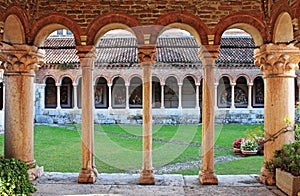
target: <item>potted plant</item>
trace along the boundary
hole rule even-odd
[[[266,162],[266,168],[271,172],[275,173],[276,181],[276,186],[283,191],[289,195],[296,196],[297,194],[300,190],[300,141],[296,141],[296,142],[288,144],[284,144],[280,150],[276,150],[274,154],[274,156],[271,160]]]
[[[241,154],[241,143],[243,139],[244,138],[237,138],[237,140],[236,138],[232,144],[233,150],[234,148],[234,153],[238,155]]]
[[[258,150],[259,146],[255,139],[250,139],[246,138],[242,140],[241,145],[241,150],[242,154],[246,156],[247,155],[256,155]]]

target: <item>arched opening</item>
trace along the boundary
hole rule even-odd
[[[179,90],[178,83],[177,79],[173,76],[171,76],[166,79],[166,80],[164,88],[164,104],[166,108],[178,108],[179,100],[178,96]]]
[[[117,77],[113,79],[112,90],[112,107],[115,108],[125,108],[126,106],[126,92],[125,83],[124,79],[120,77]]]
[[[238,108],[246,108],[248,104],[248,90],[247,81],[245,77],[241,76],[236,81],[236,85],[234,91],[234,99],[235,107]]]
[[[161,106],[161,86],[159,78],[155,76],[153,76],[152,79],[152,107],[155,108],[160,108]]]
[[[45,102],[45,108],[56,108],[57,106],[57,88],[55,82],[56,81],[52,78],[50,77],[46,79],[45,86],[45,96],[44,94]]]
[[[77,87],[77,104],[78,108],[82,108],[82,101],[81,96],[82,98],[81,94],[82,96],[82,80],[81,76],[78,80]]]
[[[185,108],[195,108],[196,102],[196,87],[194,78],[190,76],[188,76],[184,78],[182,88],[182,107]]]
[[[230,81],[229,77],[225,76],[224,76],[219,80],[218,91],[217,89],[218,95],[217,93],[218,107],[221,108],[229,108],[231,104],[231,88]]]
[[[134,77],[130,80],[129,93],[129,107],[132,108],[142,108],[142,103],[143,99],[142,92],[142,80],[138,77]]]
[[[73,106],[73,87],[72,80],[68,77],[64,77],[62,80],[60,88],[60,102],[61,108],[72,108]]]
[[[263,108],[264,106],[264,82],[262,77],[257,77],[254,79],[253,88],[253,107],[258,108]]]
[[[95,108],[108,108],[108,87],[106,79],[102,77],[101,77],[97,79],[96,82],[94,93],[94,98]]]

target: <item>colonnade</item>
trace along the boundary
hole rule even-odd
[[[6,110],[5,117],[5,157],[13,157],[24,161],[29,165],[35,164],[33,150],[33,100],[34,70],[36,70],[42,56],[34,46],[22,45],[12,45],[3,44],[1,52],[1,57],[2,63],[1,68],[5,70],[6,96],[5,106]],[[283,119],[289,116],[292,120],[292,124],[294,124],[294,84],[295,72],[298,68],[300,50],[291,44],[266,44],[257,49],[255,55],[256,61],[256,65],[261,67],[265,81],[265,136],[266,138],[275,133],[285,126]],[[202,141],[202,165],[199,174],[199,179],[202,184],[217,184],[218,180],[214,172],[214,123],[215,95],[214,72],[215,61],[219,53],[219,45],[208,45],[200,47],[200,56],[203,66],[203,79],[202,106],[203,110]],[[92,80],[94,59],[94,46],[87,46],[83,45],[76,47],[80,60],[80,64],[82,71],[82,103],[82,168],[78,178],[78,183],[92,183],[96,180],[97,172],[94,162],[94,127],[93,122],[94,85]],[[152,163],[152,128],[151,121],[152,117],[151,108],[151,99],[152,81],[151,70],[154,62],[155,50],[155,46],[149,45],[140,45],[138,48],[139,58],[139,62],[142,66],[143,76],[143,161],[140,182],[142,184],[155,184]],[[291,142],[293,139],[293,133],[289,132],[279,136],[274,142],[266,143],[265,148],[265,156],[264,161],[268,160],[273,156],[274,150],[278,149],[282,144]],[[268,180],[269,178],[264,170],[261,176]],[[179,107],[183,106],[179,103]]]

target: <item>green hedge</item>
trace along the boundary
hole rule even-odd
[[[8,159],[0,158],[0,196],[22,195],[28,195],[33,193],[37,190],[35,188],[31,183],[28,178],[28,174],[27,172],[29,168],[28,167],[25,163],[19,160],[13,159]]]

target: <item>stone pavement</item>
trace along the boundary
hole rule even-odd
[[[46,173],[32,183],[37,187],[37,191],[33,196],[68,195],[115,195],[141,195],[145,196],[152,195],[213,195],[223,195],[228,196],[241,195],[270,196],[275,195],[283,196],[284,194],[274,186],[265,186],[257,181],[257,175],[218,175],[219,183],[218,185],[201,185],[198,181],[197,176],[185,176],[178,174],[155,175],[156,183],[155,185],[138,185],[139,178],[139,174],[99,174],[97,181],[93,184],[78,184],[77,181],[78,173]]]

